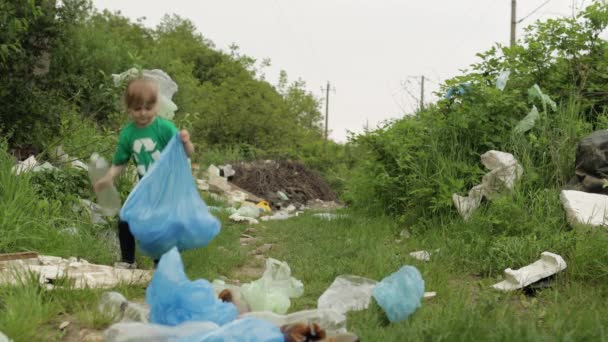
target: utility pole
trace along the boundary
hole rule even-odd
[[[325,125],[324,136],[325,144],[328,140],[328,118],[329,94],[330,90],[335,91],[335,87],[334,89],[331,88],[330,83],[331,82],[327,81],[327,86],[325,89],[321,88],[322,89],[320,90],[325,90],[326,94],[325,105]]]
[[[423,111],[424,109],[424,91],[425,77],[423,74],[421,77],[421,87],[420,104],[420,111]]]
[[[517,18],[516,13],[516,0],[512,0],[511,3],[511,24],[510,43],[510,47],[515,47],[516,35]]]

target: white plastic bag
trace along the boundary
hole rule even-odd
[[[371,301],[372,291],[378,281],[358,276],[352,275],[339,275],[334,281],[328,289],[318,298],[318,309],[333,309],[340,313],[344,314],[350,311],[356,311],[366,309]]]

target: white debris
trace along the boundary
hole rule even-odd
[[[269,321],[278,327],[284,326],[284,325],[304,322],[315,323],[324,329],[329,336],[337,334],[342,334],[347,332],[346,325],[347,316],[333,309],[322,309],[320,308],[315,310],[308,310],[300,311],[284,315],[277,314],[269,311],[259,311],[249,312],[240,316],[243,318],[248,317],[252,317]]]
[[[120,269],[104,265],[89,264],[86,260],[73,258],[65,259],[59,257],[49,256],[39,256],[38,258],[4,261],[0,261],[0,284],[17,284],[31,273],[37,274],[40,283],[50,289],[54,288],[57,283],[61,284],[63,279],[67,279],[72,288],[108,288],[115,287],[121,284],[144,284],[150,281],[152,272],[143,270],[134,270]]]
[[[424,299],[428,299],[436,297],[437,293],[435,292],[425,292],[423,296]]]
[[[316,213],[311,216],[329,221],[337,219],[345,218],[348,216],[346,215],[337,214],[331,213]]]
[[[520,179],[523,173],[523,169],[513,155],[505,152],[491,150],[481,155],[481,163],[491,171],[482,177],[482,184],[474,186],[469,192],[468,196],[464,197],[457,194],[452,194],[452,199],[455,206],[460,214],[465,220],[469,219],[472,214],[479,206],[484,197],[491,200],[504,190],[513,190],[518,179]]]
[[[12,168],[12,172],[17,175],[27,172],[35,172],[48,171],[56,169],[56,168],[47,162],[40,165],[34,156],[31,156],[24,161],[18,163]]]
[[[285,193],[281,191],[277,191],[277,196],[283,201],[288,201],[289,199],[289,198]]]
[[[196,181],[198,189],[202,191],[208,191],[209,189],[209,185],[207,181],[202,179],[197,179]]]
[[[590,193],[572,190],[563,190],[560,195],[560,199],[563,205],[570,223],[574,225],[577,224],[581,224],[593,226],[604,226],[608,225],[608,221],[607,217],[608,211],[608,196],[606,195]]]
[[[199,336],[211,331],[220,328],[217,324],[210,322],[189,322],[183,323],[177,326],[169,326],[154,324],[149,324],[138,322],[133,322],[129,323],[118,323],[111,326],[104,332],[104,342],[144,342],[153,341],[157,342],[164,341],[175,341],[194,336]]]
[[[507,268],[504,272],[505,280],[493,285],[493,288],[504,291],[510,291],[523,288],[540,280],[564,270],[567,266],[563,258],[559,255],[548,252],[543,252],[540,259],[533,263],[517,270],[512,270],[511,268]]]
[[[410,256],[418,260],[422,261],[426,261],[426,262],[430,261],[431,253],[427,251],[417,251],[409,253]]]
[[[233,213],[233,214],[229,216],[229,220],[230,219],[235,222],[246,222],[250,224],[259,224],[259,222],[257,219],[250,217],[246,216],[242,216],[237,213]]]
[[[350,311],[357,311],[365,309],[369,306],[371,300],[373,288],[377,285],[377,281],[359,276],[351,275],[339,275],[330,286],[318,299],[317,306],[320,309],[333,309],[340,313],[345,314]]]
[[[11,342],[11,341],[6,335],[1,332],[0,333],[0,342]]]

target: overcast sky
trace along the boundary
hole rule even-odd
[[[360,132],[368,121],[371,129],[384,120],[402,116],[413,111],[420,96],[420,75],[426,75],[425,102],[434,100],[433,93],[441,81],[459,74],[472,63],[476,62],[475,54],[484,51],[497,42],[508,45],[510,28],[510,0],[241,0],[181,0],[161,1],[139,0],[93,0],[98,9],[118,10],[124,15],[133,19],[145,17],[144,23],[151,27],[157,26],[164,14],[177,14],[192,21],[204,37],[214,42],[217,47],[225,51],[232,42],[240,47],[241,52],[259,60],[269,58],[273,65],[265,71],[267,80],[275,85],[280,70],[285,70],[291,80],[301,78],[306,82],[308,90],[324,100],[325,93],[321,91],[328,80],[336,91],[329,94],[329,121],[330,137],[337,141],[346,141],[347,130]],[[523,27],[539,19],[572,15],[573,10],[589,4],[593,0],[550,0],[547,4],[520,24],[517,31],[520,35]],[[517,6],[518,18],[523,18],[546,1],[544,0],[519,0]]]

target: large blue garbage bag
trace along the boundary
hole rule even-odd
[[[280,330],[280,328],[267,321],[254,318],[244,318],[235,321],[210,332],[204,334],[200,336],[194,336],[180,339],[179,342],[266,342],[284,342],[284,337]]]
[[[157,161],[137,184],[127,199],[120,213],[121,220],[128,222],[131,232],[138,241],[142,251],[151,257],[158,258],[176,245],[180,251],[206,246],[220,231],[220,222],[210,214],[206,205],[201,198],[191,172],[183,144],[177,134],[168,144]]]
[[[386,314],[390,322],[397,322],[405,319],[413,313],[417,308],[421,306],[421,301],[424,295],[425,284],[419,271],[414,266],[403,266],[400,270],[386,277],[373,288],[372,295],[376,301]]]
[[[191,281],[186,276],[180,254],[175,247],[161,257],[161,258],[149,286],[146,291],[146,301],[150,308],[150,321],[153,323],[174,326],[184,322],[193,321],[207,321],[222,325],[234,320],[238,314],[236,306],[231,303],[222,302],[216,295],[212,286],[207,280],[202,279]]]

